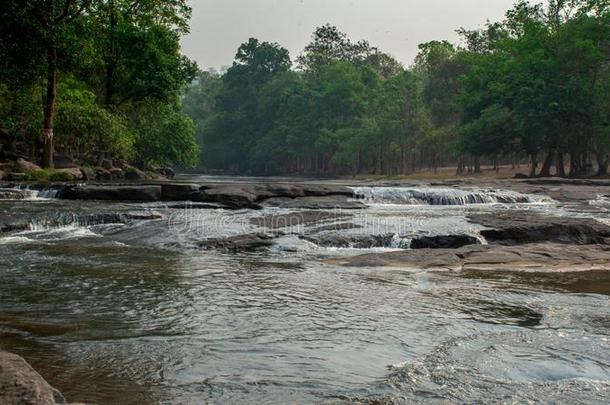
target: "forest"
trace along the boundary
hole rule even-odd
[[[479,173],[482,165],[529,164],[529,176],[574,176],[607,175],[610,158],[610,2],[606,0],[553,0],[543,5],[520,0],[500,22],[488,22],[482,30],[459,29],[460,44],[438,39],[421,45],[414,63],[407,67],[365,40],[354,41],[331,24],[316,29],[309,44],[294,60],[282,45],[250,38],[238,48],[233,65],[222,72],[201,70],[180,51],[180,38],[188,33],[191,10],[186,0],[5,0],[0,7],[0,136],[3,140],[0,159],[26,158],[48,169],[55,167],[58,156],[67,156],[85,165],[98,166],[106,159],[126,161],[142,169],[165,166],[229,174],[337,176],[342,175],[398,175],[453,166],[458,174]]]
[[[365,41],[353,41],[331,24],[315,30],[311,42],[294,61],[280,44],[250,39],[239,47],[233,65],[224,72],[201,72],[183,98],[184,108],[196,124],[201,150],[201,167],[206,170],[231,173],[307,175],[408,174],[422,170],[454,165],[458,174],[479,172],[483,163],[490,165],[529,163],[529,176],[582,176],[607,175],[610,149],[610,6],[608,1],[570,0],[553,0],[547,5],[517,2],[502,21],[487,23],[483,30],[460,29],[461,46],[442,40],[422,44],[413,65],[405,68],[392,57]]]
[[[60,156],[78,160],[83,165],[99,166],[103,160],[124,160],[145,168],[165,165],[196,166],[198,154],[194,122],[182,111],[181,94],[197,75],[197,66],[180,53],[180,38],[188,32],[191,10],[186,0],[5,0],[0,7],[0,126],[5,141],[1,152],[5,159],[27,158],[47,169],[53,169]]]

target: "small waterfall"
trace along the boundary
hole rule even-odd
[[[14,199],[31,200],[37,200],[54,199],[59,197],[63,189],[64,188],[60,186],[44,188],[45,187],[34,186],[27,184],[19,184],[12,188],[6,190],[13,190],[18,192],[23,195]]]
[[[527,195],[512,191],[491,189],[469,190],[450,188],[418,188],[396,187],[353,187],[355,197],[370,205],[381,204],[412,205],[426,205],[457,206],[473,204],[504,204],[527,203],[537,203],[549,201],[537,196]]]

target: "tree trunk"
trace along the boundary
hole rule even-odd
[[[42,166],[45,168],[54,168],[54,158],[53,132],[54,118],[56,106],[57,86],[57,51],[55,45],[53,44],[49,46],[48,52],[47,81],[46,98],[43,110],[44,117],[43,122],[43,130],[42,134],[43,148],[43,155]]]
[[[530,177],[535,177],[538,164],[537,161],[537,153],[531,153],[530,156]]]
[[[558,153],[557,151],[556,162],[556,175],[559,177],[566,177],[564,161],[564,156],[563,152],[559,151]]]
[[[600,176],[605,176],[608,174],[609,158],[607,153],[598,153],[597,156],[598,168],[597,175]]]
[[[481,173],[481,169],[480,158],[479,156],[475,156],[474,159],[474,172],[475,174],[479,174]]]
[[[544,161],[543,165],[539,174],[540,177],[551,177],[550,170],[553,164],[555,154],[554,151],[549,151]]]

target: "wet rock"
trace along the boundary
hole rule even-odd
[[[360,201],[357,201],[347,196],[341,195],[335,195],[331,196],[305,197],[288,198],[284,197],[272,198],[264,200],[261,205],[268,207],[290,208],[313,209],[365,209],[367,206]]]
[[[322,226],[309,230],[309,234],[314,234],[322,232],[347,230],[354,229],[359,229],[363,227],[357,224],[349,223],[338,223]]]
[[[6,220],[0,219],[0,233],[4,233],[17,231],[21,231],[30,229],[30,224],[28,221],[16,219],[8,219]]]
[[[578,246],[550,243],[542,244],[529,244],[517,246],[481,245],[466,246],[458,249],[426,249],[367,254],[349,258],[328,259],[327,263],[353,267],[392,267],[419,270],[482,271],[513,272],[570,272],[593,271],[610,271],[610,251],[608,247],[598,245]]]
[[[101,200],[124,201],[156,201],[160,200],[162,195],[161,186],[155,185],[121,186],[113,186],[115,185],[104,186],[82,185],[84,186],[70,186],[66,187],[63,194],[63,198],[74,200]]]
[[[13,404],[44,405],[65,404],[66,400],[60,392],[49,385],[40,374],[35,371],[22,357],[4,351],[0,351],[0,403],[9,405]]]
[[[200,186],[196,184],[165,183],[167,184],[161,184],[162,192],[162,197],[164,200],[175,201],[189,201],[198,198],[200,193]]]
[[[428,237],[428,236],[419,237],[412,240],[410,246],[411,249],[454,249],[469,245],[480,244],[481,242],[473,236],[461,234],[463,235],[445,235]]]
[[[20,159],[17,159],[14,166],[16,172],[30,172],[42,170],[41,167],[36,164],[26,160],[22,158],[18,158]]]
[[[203,188],[199,196],[198,201],[205,202],[215,202],[236,208],[260,208],[262,203],[266,200],[279,198],[288,199],[294,199],[304,197],[315,197],[338,196],[352,197],[353,193],[349,188],[337,186],[327,186],[299,184],[212,184]]]
[[[343,235],[328,233],[330,234],[301,236],[301,239],[311,242],[320,247],[349,248],[364,249],[384,247],[407,248],[404,242],[399,239],[397,239],[395,234],[371,235]]]
[[[5,200],[9,199],[14,200],[18,200],[27,198],[27,193],[23,192],[22,190],[10,189],[0,188],[0,200]]]
[[[217,249],[229,252],[245,252],[254,251],[267,248],[273,245],[274,236],[260,233],[251,233],[253,234],[240,235],[232,237],[220,239],[211,239],[203,241],[198,244],[199,247],[205,249]]]
[[[481,230],[481,235],[490,243],[510,245],[540,242],[550,242],[581,245],[592,244],[607,244],[610,237],[610,227],[592,219],[564,217],[549,217],[520,212],[474,215],[469,217],[469,221],[492,229]]]
[[[292,227],[305,226],[322,222],[330,221],[348,218],[352,217],[352,214],[340,212],[326,211],[303,211],[277,215],[269,215],[249,219],[251,224],[272,229],[276,229]]]

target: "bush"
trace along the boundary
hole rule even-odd
[[[49,179],[51,181],[62,182],[66,182],[73,181],[74,179],[72,175],[66,172],[54,172],[50,174]]]
[[[45,170],[36,170],[34,171],[30,171],[25,173],[26,177],[25,178],[26,181],[49,182],[51,173],[49,171]]]

